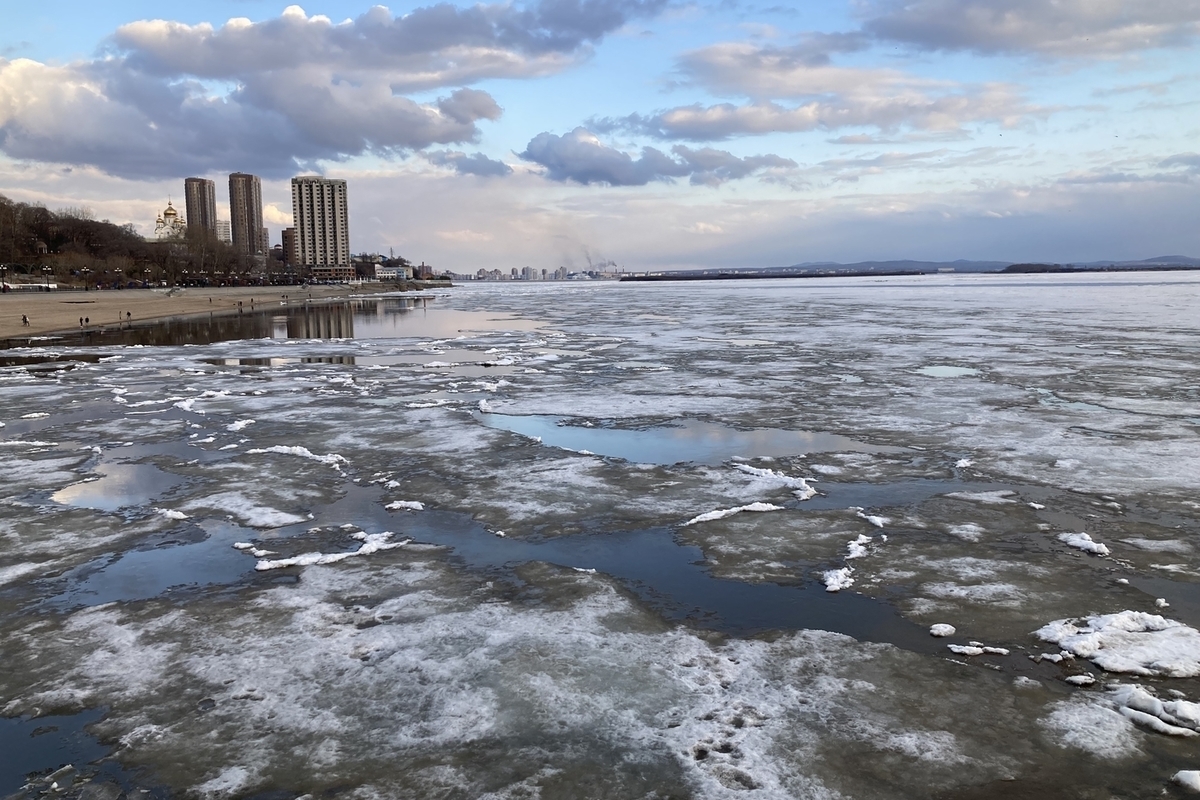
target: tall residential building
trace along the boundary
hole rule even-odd
[[[282,246],[285,263],[290,266],[296,266],[300,264],[299,255],[297,249],[296,227],[287,227],[282,232]]]
[[[300,176],[292,179],[293,218],[296,231],[296,247],[300,267],[319,268],[320,273],[333,272],[339,279],[347,268],[352,276],[348,230],[347,185],[344,180],[327,179],[316,176]]]
[[[232,244],[231,225],[228,220],[217,220],[215,229],[218,240],[226,244]]]
[[[211,180],[194,177],[185,178],[185,213],[189,230],[202,230],[216,234],[216,226],[215,183]]]
[[[263,253],[262,233],[262,207],[260,179],[256,176],[243,173],[234,173],[229,175],[229,198],[230,202],[232,243],[236,249],[247,255],[259,255]]]

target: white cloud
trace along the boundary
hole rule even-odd
[[[680,61],[680,69],[689,81],[714,93],[752,98],[748,103],[695,104],[667,109],[648,116],[635,114],[623,119],[601,121],[600,128],[629,130],[665,139],[712,141],[747,135],[860,127],[872,127],[888,131],[905,128],[938,133],[957,133],[965,124],[986,121],[1012,128],[1031,116],[1048,113],[1026,102],[1012,86],[999,83],[965,85],[952,81],[918,78],[894,69],[838,67],[811,57],[807,47],[782,47],[730,41],[687,53]]]
[[[110,39],[104,57],[63,65],[0,59],[0,150],[14,158],[95,166],[115,175],[149,177],[241,169],[267,175],[285,175],[320,161],[337,161],[365,154],[388,157],[433,146],[477,142],[480,122],[500,118],[501,108],[489,93],[465,86],[484,79],[536,77],[560,71],[588,54],[590,46],[631,19],[657,14],[667,0],[540,0],[527,4],[477,4],[463,9],[444,3],[420,8],[398,18],[379,5],[357,18],[336,24],[291,5],[278,17],[257,23],[237,17],[220,26],[152,20],[124,24]],[[433,102],[415,102],[405,92],[445,88],[446,94]],[[467,162],[466,171],[488,167],[481,162]]]

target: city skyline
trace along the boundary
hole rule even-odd
[[[1190,3],[1104,4],[961,0],[828,0],[794,8],[736,2],[667,4],[664,0],[595,0],[580,5],[543,0],[506,5],[401,3],[390,8],[340,0],[288,7],[257,0],[218,0],[199,6],[173,7],[164,21],[142,3],[71,4],[67,14],[22,7],[7,15],[0,52],[0,186],[15,199],[56,207],[87,205],[101,217],[146,228],[181,175],[215,179],[228,162],[262,178],[263,219],[274,242],[292,222],[290,176],[309,173],[353,181],[354,252],[397,250],[464,273],[483,266],[584,267],[590,261],[614,261],[631,269],[780,265],[809,261],[940,259],[1083,261],[1200,254],[1200,126],[1192,109],[1200,84],[1200,7]]]

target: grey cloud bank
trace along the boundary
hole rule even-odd
[[[763,170],[793,168],[797,162],[774,155],[764,155],[739,158],[727,152],[708,148],[695,150],[682,146],[673,147],[671,157],[656,148],[644,147],[638,159],[622,151],[604,144],[586,128],[580,127],[561,136],[545,132],[535,137],[520,156],[545,168],[547,177],[556,181],[572,181],[583,184],[602,183],[614,186],[642,186],[652,182],[688,177],[693,185],[716,186],[726,181],[742,178]]]
[[[1106,2],[1095,0],[928,0],[873,0],[863,5],[864,32],[881,39],[903,42],[918,48],[932,50],[970,50],[983,53],[1036,53],[1049,57],[1106,57],[1155,47],[1186,47],[1200,38],[1200,6],[1192,0],[1154,0],[1150,2]]]

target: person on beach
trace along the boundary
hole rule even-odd
[[[79,320],[79,324],[82,329],[84,325],[84,318],[80,316]]]
[[[22,325],[25,326],[29,326],[30,324],[28,317],[28,316],[23,314],[22,317]]]

